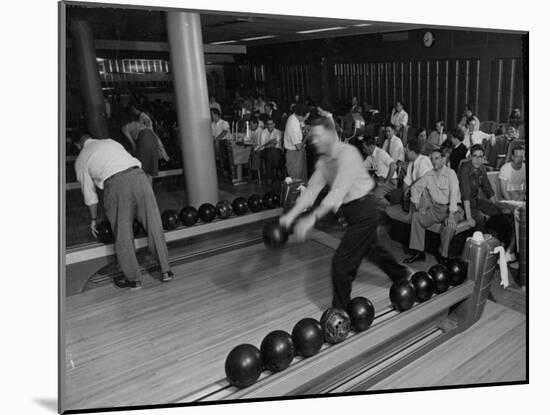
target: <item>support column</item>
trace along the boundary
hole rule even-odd
[[[72,39],[72,49],[76,56],[79,73],[80,84],[80,88],[84,104],[85,112],[88,128],[88,133],[95,138],[105,138],[109,137],[109,133],[105,115],[105,107],[95,50],[93,34],[89,22],[81,19],[76,19],[71,21],[70,28]]]
[[[168,39],[176,102],[176,106],[180,135],[184,173],[188,195],[188,201],[190,205],[197,207],[204,203],[216,203],[218,199],[218,185],[213,144],[210,127],[211,120],[209,106],[200,18],[200,14],[183,12],[166,12]]]

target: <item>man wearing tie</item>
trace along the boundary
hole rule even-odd
[[[464,141],[464,145],[469,149],[474,145],[478,144],[480,145],[484,145],[486,141],[490,141],[493,145],[495,141],[495,134],[487,134],[480,130],[476,130],[476,120],[472,117],[467,120],[467,128]]]
[[[367,157],[363,163],[366,170],[374,173],[375,180],[377,185],[372,193],[382,207],[389,205],[389,203],[384,196],[393,190],[397,187],[397,174],[396,172],[397,166],[395,162],[385,150],[378,147],[375,143],[374,138],[368,136],[363,143],[363,148],[367,155]]]
[[[403,143],[401,139],[395,135],[395,131],[393,125],[385,125],[385,131],[386,139],[383,144],[382,149],[387,152],[396,163],[404,162],[405,158],[404,153],[404,148]]]

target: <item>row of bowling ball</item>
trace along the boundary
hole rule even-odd
[[[452,286],[456,286],[461,284],[467,279],[467,263],[459,258],[451,258],[444,264],[437,264],[431,267],[428,272],[420,271],[413,274],[409,280],[405,279],[394,282],[390,289],[389,295],[391,303],[397,311],[405,311],[411,308],[415,302],[424,302],[430,299],[434,295],[444,293]]]
[[[320,321],[312,318],[305,318],[296,323],[291,334],[281,330],[270,332],[262,341],[259,349],[252,344],[242,344],[231,350],[226,359],[225,366],[225,372],[230,384],[242,389],[255,383],[264,369],[274,372],[279,372],[287,368],[296,356],[301,356],[305,358],[315,355],[320,351],[324,343],[335,344],[344,341],[352,329],[357,332],[365,331],[370,327],[374,319],[375,313],[374,307],[370,300],[363,297],[356,297],[350,301],[346,311],[336,308],[328,308],[322,315]]]
[[[261,197],[255,193],[248,198],[238,197],[231,202],[224,200],[218,202],[215,206],[209,203],[205,203],[200,206],[198,210],[191,206],[184,207],[179,213],[174,210],[165,210],[161,215],[162,223],[164,230],[172,230],[177,228],[181,224],[187,226],[194,226],[199,220],[205,223],[212,222],[215,218],[224,219],[228,218],[233,214],[240,216],[244,215],[250,211],[254,213],[258,212],[264,209],[273,209],[280,206],[280,198],[276,193],[269,191]]]

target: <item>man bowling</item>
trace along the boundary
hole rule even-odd
[[[328,184],[331,189],[316,209],[296,221],[294,229],[298,241],[304,241],[308,232],[312,229],[317,221],[331,211],[335,212],[340,209],[348,224],[339,246],[336,250],[332,260],[332,269],[333,297],[332,306],[345,310],[351,298],[352,283],[355,278],[362,259],[366,256],[375,263],[394,281],[407,277],[409,273],[408,268],[398,263],[389,251],[377,242],[377,228],[379,220],[379,212],[377,202],[371,193],[375,186],[374,181],[363,166],[363,160],[359,152],[354,146],[340,142],[333,123],[330,119],[322,117],[312,122],[310,134],[312,142],[320,155],[307,186],[290,211],[280,217],[279,221],[282,226],[289,229],[300,214],[306,209],[312,206],[320,191]]]

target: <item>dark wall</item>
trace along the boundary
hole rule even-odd
[[[351,102],[351,96],[357,96],[363,102],[367,101],[385,113],[391,112],[395,99],[402,99],[411,117],[411,124],[431,127],[440,117],[453,124],[466,103],[471,104],[481,120],[493,119],[502,122],[513,107],[523,108],[523,35],[516,34],[430,29],[436,40],[430,48],[423,46],[423,36],[426,30],[325,39],[249,48],[248,58],[252,64],[262,63],[270,68],[270,72],[279,82],[267,80],[267,84],[282,89],[278,94],[284,105],[296,93],[293,88],[297,83],[288,78],[287,74],[292,74],[297,66],[308,64],[307,76],[304,83],[308,87],[304,93],[318,102],[322,100],[334,104]],[[321,76],[324,68],[329,76]],[[286,79],[281,86],[280,78]]]

